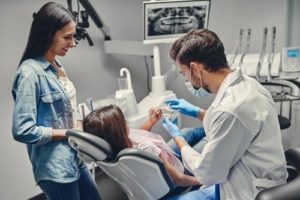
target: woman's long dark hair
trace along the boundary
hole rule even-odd
[[[24,52],[19,64],[20,65],[23,61],[27,59],[40,57],[45,55],[45,54],[49,49],[55,33],[63,27],[70,22],[75,20],[71,12],[62,5],[55,2],[48,2],[33,16],[34,18],[32,23],[28,40],[27,45]]]
[[[128,136],[127,124],[124,116],[121,110],[118,106],[113,105],[109,105],[93,111],[88,115],[87,115],[83,121],[83,131],[90,133],[103,139],[109,143],[114,151],[114,155],[116,155],[123,149],[128,148],[133,146]]]

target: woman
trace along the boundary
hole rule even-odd
[[[46,195],[48,199],[53,200],[59,199],[64,200],[77,200],[84,199],[97,200],[101,199],[98,191],[97,186],[85,164],[78,159],[75,152],[68,144],[65,133],[67,129],[76,128],[80,128],[82,125],[76,111],[76,92],[74,86],[67,76],[66,72],[56,58],[56,56],[65,56],[69,49],[76,46],[74,39],[74,35],[76,30],[76,25],[72,14],[65,8],[61,5],[53,2],[48,2],[34,16],[27,45],[19,65],[13,85],[12,92],[15,103],[13,113],[13,124],[12,131],[15,140],[27,144],[27,149],[32,166],[35,180]]]
[[[132,147],[145,150],[154,154],[155,155],[160,157],[164,164],[168,172],[176,185],[183,186],[190,186],[199,185],[199,182],[195,178],[195,177],[184,174],[184,168],[180,160],[175,155],[174,151],[168,146],[160,135],[149,132],[149,131],[153,126],[161,117],[161,111],[156,109],[149,110],[149,120],[142,126],[142,130],[128,128],[123,114],[120,108],[114,105],[109,105],[93,111],[83,120],[83,130],[87,132],[102,138],[109,143],[114,151],[114,155],[118,154],[123,149]]]

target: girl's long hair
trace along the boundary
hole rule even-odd
[[[109,143],[114,151],[114,155],[116,155],[123,149],[128,148],[133,146],[128,136],[128,131],[126,121],[122,111],[118,106],[113,105],[109,105],[93,111],[88,115],[87,115],[83,121],[83,131],[90,133],[103,139]]]

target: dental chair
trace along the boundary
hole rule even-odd
[[[285,184],[270,188],[263,190],[256,196],[255,200],[299,200],[300,198],[300,148],[297,148],[293,149],[288,149],[285,153],[287,164],[287,168],[289,176],[288,175],[287,183]]]
[[[114,157],[113,152],[109,144],[104,140],[91,134],[74,130],[68,130],[67,133],[69,145],[78,152],[79,157],[88,163],[92,161],[96,163],[104,173],[105,173],[115,181],[127,195],[130,200],[150,200],[163,199],[185,191],[187,188],[175,188],[175,187],[161,160],[157,157],[145,151],[132,148],[124,149]]]

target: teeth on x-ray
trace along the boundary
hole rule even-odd
[[[192,6],[188,7],[171,7],[155,9],[148,9],[149,22],[148,27],[149,35],[175,34],[185,33],[192,29],[196,29],[203,28],[205,23],[205,19],[206,7],[196,6]]]

